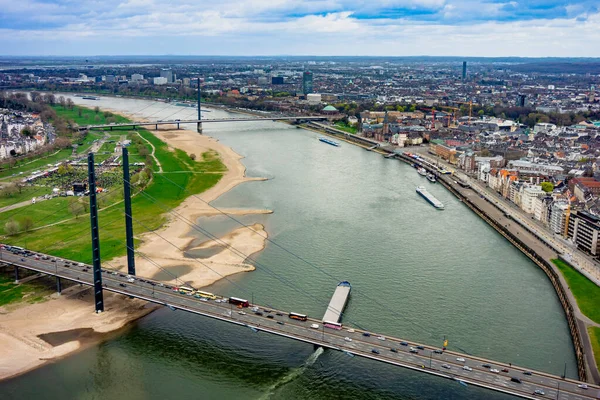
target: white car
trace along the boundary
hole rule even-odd
[[[256,312],[260,309],[257,307],[253,307],[250,309],[254,312]]]
[[[387,339],[383,336],[378,336],[377,339],[384,341]]]
[[[347,332],[352,333],[356,332],[354,331],[356,330],[351,328],[347,330]]]
[[[536,389],[534,392],[534,394],[539,395],[545,395],[545,392],[544,391],[540,389]]]
[[[246,315],[247,314],[243,311],[239,311],[238,314],[242,315]]]
[[[580,384],[579,383],[578,388],[586,390],[588,389],[588,385],[586,384]]]
[[[461,357],[456,358],[456,360],[460,362],[465,362],[465,359]]]
[[[468,371],[472,371],[472,368],[466,365],[462,367],[463,370]]]
[[[130,278],[126,280],[130,283],[133,283],[135,280],[132,278]]]
[[[352,339],[348,337],[345,337],[344,340],[348,342],[352,342]]]
[[[80,262],[80,263],[77,264],[77,266],[82,267],[84,266],[84,264]]]
[[[310,328],[311,327],[313,329],[319,329],[319,324],[311,324]]]
[[[494,373],[498,373],[501,372],[497,369],[490,369],[490,372]]]

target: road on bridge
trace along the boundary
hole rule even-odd
[[[258,310],[254,313],[250,308],[238,309],[226,301],[201,299],[189,295],[181,294],[169,285],[138,277],[131,283],[125,274],[114,271],[103,270],[102,277],[105,290],[131,296],[186,311],[247,327],[249,331],[262,331],[345,352],[349,355],[356,355],[432,374],[448,379],[456,380],[530,399],[543,397],[562,400],[575,400],[593,399],[600,395],[600,388],[590,384],[587,389],[578,386],[584,383],[532,370],[530,375],[525,374],[527,369],[450,351],[445,351],[417,343],[345,327],[341,330],[325,329],[319,319],[309,318],[306,322],[288,318],[288,312],[257,306]],[[92,267],[67,260],[56,259],[50,256],[45,261],[42,254],[26,257],[0,248],[0,261],[9,264],[44,273],[92,286]],[[535,390],[544,391],[544,396],[534,395]],[[517,377],[521,383],[511,381],[511,377]],[[312,329],[311,324],[319,324],[319,329]],[[500,371],[508,369],[508,373]]]

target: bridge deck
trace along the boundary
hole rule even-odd
[[[424,349],[414,353],[409,352],[410,348],[420,344],[386,336],[384,341],[374,334],[366,336],[364,331],[348,329],[338,330],[321,328],[320,330],[311,329],[310,324],[321,322],[310,317],[308,321],[300,321],[289,319],[286,312],[274,310],[268,312],[263,309],[261,315],[254,314],[249,309],[239,310],[231,304],[212,301],[202,301],[191,296],[180,294],[165,286],[153,285],[148,280],[129,283],[125,275],[103,270],[104,289],[110,291],[160,304],[249,328],[255,331],[262,331],[344,352],[349,355],[355,355],[427,373],[448,379],[459,380],[463,382],[529,399],[540,398],[532,393],[539,388],[553,399],[571,400],[593,399],[600,395],[600,387],[591,384],[587,390],[578,387],[582,382],[570,379],[566,379],[539,371],[532,371],[532,375],[523,375],[527,369],[446,350],[441,354],[435,353],[436,348],[423,345]],[[0,262],[59,277],[83,284],[92,285],[92,266],[79,267],[74,261],[67,265],[64,260],[51,261],[16,255],[4,250],[0,250]],[[511,373],[494,373],[482,364],[489,364],[496,369],[509,368]],[[522,383],[510,382],[511,375],[520,378]],[[462,369],[466,365],[473,370]],[[271,314],[274,318],[270,319],[266,316]]]

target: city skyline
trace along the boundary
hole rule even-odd
[[[356,1],[307,1],[303,2],[251,0],[239,3],[227,1],[200,7],[186,0],[179,0],[169,6],[149,0],[112,1],[90,4],[73,4],[65,0],[9,2],[2,0],[3,14],[0,18],[0,31],[7,40],[3,49],[3,55],[58,55],[156,55],[171,54],[190,55],[199,54],[244,56],[253,55],[308,55],[445,56],[600,57],[600,9],[596,2],[585,0],[566,3],[554,0],[527,1],[413,0],[402,2],[391,0],[374,1],[366,5]]]

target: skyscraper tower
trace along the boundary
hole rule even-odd
[[[466,80],[467,68],[467,62],[465,61],[463,61],[462,72],[462,80],[464,81]]]
[[[303,94],[306,95],[313,92],[313,77],[312,72],[308,71],[304,71],[303,73],[302,88]]]

